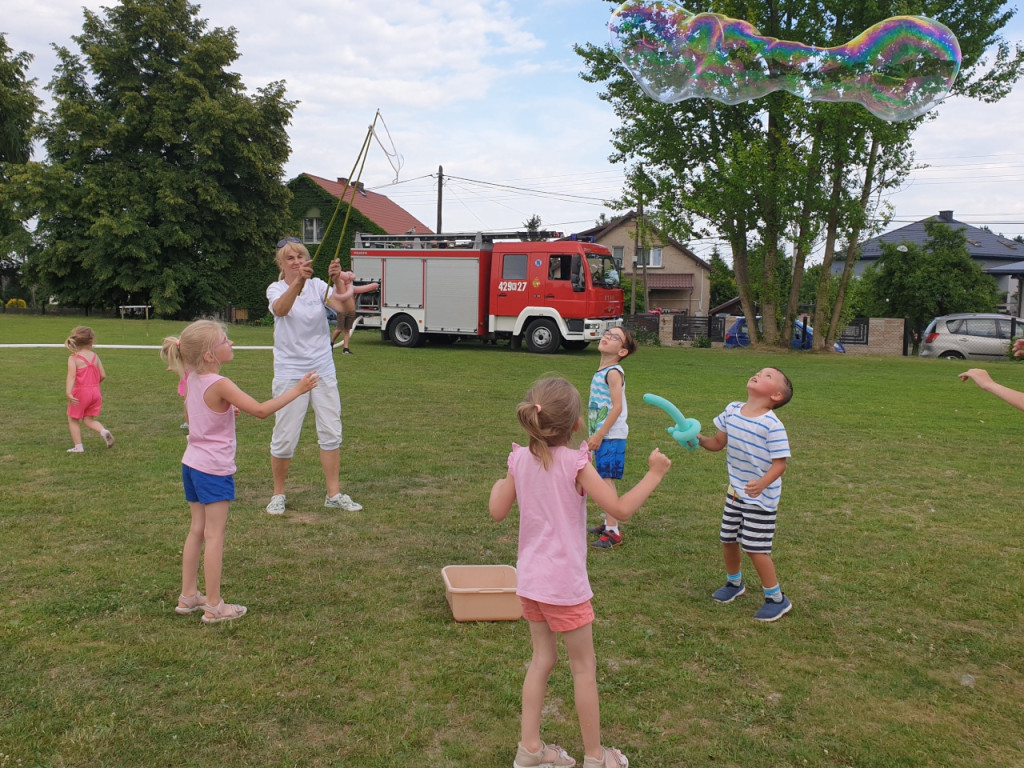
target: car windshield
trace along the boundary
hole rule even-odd
[[[592,253],[587,253],[587,260],[593,283],[596,286],[608,288],[617,288],[620,284],[619,273],[612,257],[600,254]]]

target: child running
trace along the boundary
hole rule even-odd
[[[186,381],[185,402],[186,421],[189,425],[188,444],[182,459],[182,475],[186,499],[190,505],[191,525],[183,550],[181,591],[175,611],[182,616],[203,609],[202,623],[209,624],[240,618],[248,612],[245,606],[225,603],[220,593],[223,550],[229,505],[234,499],[234,481],[236,444],[235,427],[236,409],[263,419],[318,385],[318,374],[308,372],[293,388],[262,404],[249,396],[230,380],[218,374],[222,365],[233,359],[233,344],[227,337],[225,327],[218,322],[200,319],[186,327],[179,338],[171,336],[164,339],[161,356]],[[203,564],[207,596],[198,591],[198,569],[205,542]]]
[[[782,591],[771,555],[782,486],[781,478],[791,454],[786,429],[774,412],[789,402],[793,394],[792,382],[776,367],[765,367],[747,381],[747,402],[731,402],[714,421],[718,432],[712,437],[698,435],[699,446],[715,453],[727,447],[727,472],[730,485],[725,502],[720,531],[727,582],[711,595],[717,603],[729,603],[746,593],[741,571],[741,552],[747,552],[763,586],[765,602],[753,615],[756,620],[767,622],[776,621],[792,609],[792,604]]]
[[[93,330],[85,326],[76,326],[64,344],[70,352],[66,382],[66,395],[68,399],[67,415],[73,446],[67,453],[84,453],[81,428],[82,424],[98,433],[110,449],[114,444],[114,436],[96,418],[101,413],[102,399],[100,384],[106,377],[102,363],[93,349],[95,338]]]
[[[489,503],[490,516],[497,521],[505,519],[516,501],[520,511],[517,574],[517,593],[530,628],[533,652],[523,685],[521,735],[513,768],[562,767],[575,766],[575,762],[561,747],[545,744],[540,738],[540,725],[548,678],[557,660],[557,634],[561,634],[567,649],[574,686],[574,697],[585,751],[584,768],[626,768],[628,761],[618,750],[601,745],[599,707],[592,629],[594,615],[587,569],[586,508],[588,495],[611,516],[628,521],[660,483],[672,464],[656,447],[649,456],[649,470],[636,486],[620,497],[591,464],[587,442],[574,449],[569,445],[573,434],[584,427],[579,392],[564,378],[547,378],[535,383],[517,409],[518,418],[529,437],[529,450],[514,444],[508,459],[508,474],[492,486]]]

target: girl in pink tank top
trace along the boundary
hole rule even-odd
[[[222,365],[233,359],[233,346],[222,323],[202,319],[186,327],[179,338],[171,336],[164,339],[161,356],[185,382],[185,414],[189,425],[188,444],[182,459],[182,478],[191,515],[191,525],[183,548],[182,585],[175,612],[183,616],[203,610],[202,622],[208,624],[239,618],[248,612],[245,606],[225,603],[220,593],[224,538],[230,502],[234,499],[235,412],[244,412],[263,419],[318,385],[317,373],[307,373],[291,390],[262,404],[244,392],[229,379],[218,374]],[[198,591],[198,568],[202,557],[207,595]]]
[[[95,335],[90,327],[79,326],[74,328],[65,345],[70,352],[66,381],[66,395],[68,399],[67,417],[73,446],[68,453],[84,453],[81,428],[82,424],[100,434],[108,448],[114,445],[113,435],[95,418],[100,414],[102,403],[100,384],[106,377],[102,363],[93,349]]]
[[[599,708],[592,630],[594,615],[590,602],[592,595],[586,570],[586,501],[588,494],[603,510],[618,520],[629,520],[664,477],[672,463],[656,447],[649,456],[649,470],[640,482],[620,498],[615,489],[601,478],[591,461],[585,440],[576,448],[569,447],[574,433],[584,427],[582,406],[578,391],[564,378],[547,378],[535,383],[517,409],[518,420],[529,436],[529,449],[513,444],[506,477],[493,484],[488,507],[493,520],[502,521],[517,501],[520,515],[517,572],[517,590],[525,618],[529,621],[533,653],[523,686],[521,737],[514,763],[515,768],[546,766],[568,768],[576,763],[561,747],[545,744],[540,738],[540,725],[548,678],[557,661],[557,635],[561,634],[567,649],[574,680],[575,704],[580,722],[585,753],[584,768],[626,768],[628,761],[619,750],[601,746]]]

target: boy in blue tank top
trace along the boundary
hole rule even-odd
[[[621,363],[625,358],[636,351],[637,345],[630,332],[621,327],[614,327],[605,332],[597,346],[602,356],[591,383],[588,413],[589,438],[588,443],[598,473],[614,491],[615,481],[623,477],[626,441],[628,433],[628,410],[625,393],[625,378]],[[618,520],[606,514],[604,522],[588,530],[599,537],[591,546],[602,549],[620,546],[623,539]]]

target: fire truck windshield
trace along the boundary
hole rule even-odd
[[[616,288],[620,287],[619,271],[612,257],[600,254],[591,253],[587,253],[587,259],[589,268],[593,283],[596,287],[611,288]]]

